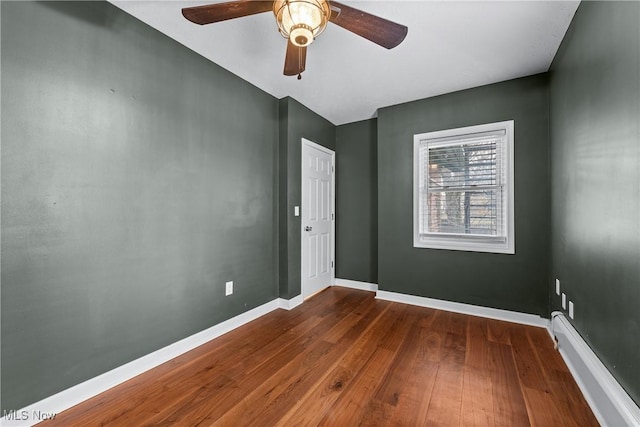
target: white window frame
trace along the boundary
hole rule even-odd
[[[413,203],[413,246],[419,248],[428,248],[509,254],[515,254],[514,207],[514,120],[431,132],[414,135],[414,171],[413,184],[414,188]],[[507,200],[503,205],[503,218],[506,222],[505,228],[506,236],[501,236],[497,238],[493,236],[482,237],[477,235],[451,234],[444,235],[426,234],[420,234],[420,196],[422,192],[420,187],[422,174],[420,167],[420,147],[430,140],[454,139],[458,138],[462,140],[468,139],[471,135],[489,132],[505,132],[505,137],[502,144],[505,173],[505,181],[503,185],[503,194]]]

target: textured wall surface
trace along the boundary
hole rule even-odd
[[[275,276],[274,159],[278,142],[278,101],[110,5],[102,2],[2,2],[2,409],[18,409],[278,297]],[[224,281],[235,280],[235,295],[224,297]]]
[[[548,302],[547,272],[548,268],[549,201],[548,157],[549,147],[548,86],[547,75],[537,75],[381,109],[378,116],[378,280],[380,289],[384,290],[547,316]],[[508,120],[515,119],[515,255],[493,254],[419,248],[413,248],[413,134]]]
[[[560,278],[562,289],[575,304],[575,318],[572,323],[609,369],[635,400],[640,404],[640,312],[638,308],[640,299],[640,2],[582,2],[552,66],[551,77],[552,252],[551,279]],[[560,310],[560,298],[550,289],[552,309]]]
[[[336,190],[337,194],[336,229],[336,277],[340,278],[373,283],[377,283],[377,123],[377,119],[373,119],[339,126],[336,129]]]

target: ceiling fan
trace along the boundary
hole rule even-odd
[[[301,73],[305,70],[306,54],[307,48],[319,34],[323,33],[328,21],[388,49],[394,48],[403,41],[408,31],[407,27],[332,0],[236,0],[232,1],[182,9],[183,16],[190,21],[202,25],[272,11],[275,16],[279,31],[288,40],[284,68],[284,75],[290,76],[297,75],[301,80]]]

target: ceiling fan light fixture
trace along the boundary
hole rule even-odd
[[[280,32],[284,37],[289,39],[294,45],[302,47],[308,46],[326,27],[330,14],[330,8],[327,0],[275,0],[273,10],[278,26]]]

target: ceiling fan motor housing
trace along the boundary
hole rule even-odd
[[[330,8],[328,0],[275,0],[273,6],[273,10],[278,26],[280,32],[285,38],[289,38],[294,45],[301,47],[308,46],[326,27],[330,14]]]

